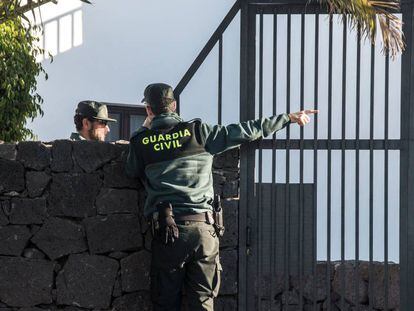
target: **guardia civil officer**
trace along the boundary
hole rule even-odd
[[[73,132],[70,137],[71,140],[87,140],[104,141],[106,136],[110,131],[108,124],[108,122],[116,122],[117,120],[108,117],[108,112],[107,107],[105,104],[95,101],[90,100],[86,100],[78,103],[77,109],[76,109],[74,117],[74,121],[76,128],[77,132]]]
[[[278,115],[224,126],[207,124],[198,119],[185,122],[176,112],[176,104],[172,87],[162,83],[149,84],[145,89],[143,101],[146,105],[147,117],[142,127],[131,136],[126,168],[128,175],[141,179],[147,191],[147,197],[144,210],[145,217],[152,220],[155,234],[152,244],[151,279],[151,298],[155,310],[180,310],[182,289],[184,287],[190,311],[213,310],[213,298],[217,296],[220,285],[219,239],[213,223],[212,207],[214,198],[212,171],[213,155],[240,146],[240,144],[268,136],[292,123],[297,123],[302,126],[310,121],[308,114],[315,114],[318,110],[307,110],[289,114],[285,113]]]

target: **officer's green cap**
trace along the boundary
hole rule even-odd
[[[108,117],[108,112],[107,107],[106,105],[96,101],[88,100],[84,100],[86,101],[81,101],[78,105],[75,113],[78,115],[81,115],[87,118],[91,118],[101,120],[109,121],[113,122],[117,122],[117,120]]]
[[[163,83],[152,83],[154,84],[150,84],[145,88],[144,93],[144,97],[141,102],[145,102],[149,104],[150,106],[154,107],[158,107],[164,105],[173,101],[175,101],[173,90],[173,89],[170,85]]]

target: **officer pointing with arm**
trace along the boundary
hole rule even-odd
[[[126,168],[127,174],[142,181],[148,193],[143,214],[152,222],[154,233],[152,244],[151,277],[151,294],[154,310],[180,310],[182,290],[184,285],[190,310],[213,310],[213,299],[219,294],[221,266],[219,259],[219,241],[217,232],[214,226],[213,207],[214,199],[212,169],[213,155],[239,146],[244,143],[268,136],[292,123],[297,123],[302,126],[310,122],[309,115],[319,112],[315,110],[308,110],[242,122],[225,126],[217,125],[211,126],[198,119],[184,121],[176,112],[176,104],[172,87],[162,83],[155,83],[147,86],[144,92],[144,100],[148,116],[143,125],[131,136]]]

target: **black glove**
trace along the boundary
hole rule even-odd
[[[164,239],[164,243],[168,245],[168,242],[174,243],[174,242],[179,236],[179,231],[174,219],[174,216],[171,203],[161,202],[157,205],[158,213],[158,220],[160,228],[160,236]]]

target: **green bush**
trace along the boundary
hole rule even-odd
[[[36,91],[37,81],[36,79],[39,74],[44,73],[47,80],[47,75],[41,65],[42,64],[36,62],[36,56],[43,53],[42,49],[35,45],[40,40],[22,24],[22,19],[18,17],[0,24],[0,140],[8,142],[13,142],[37,138],[32,131],[26,127],[26,123],[29,118],[32,120],[39,115],[43,117],[43,112],[41,106],[43,99]]]

